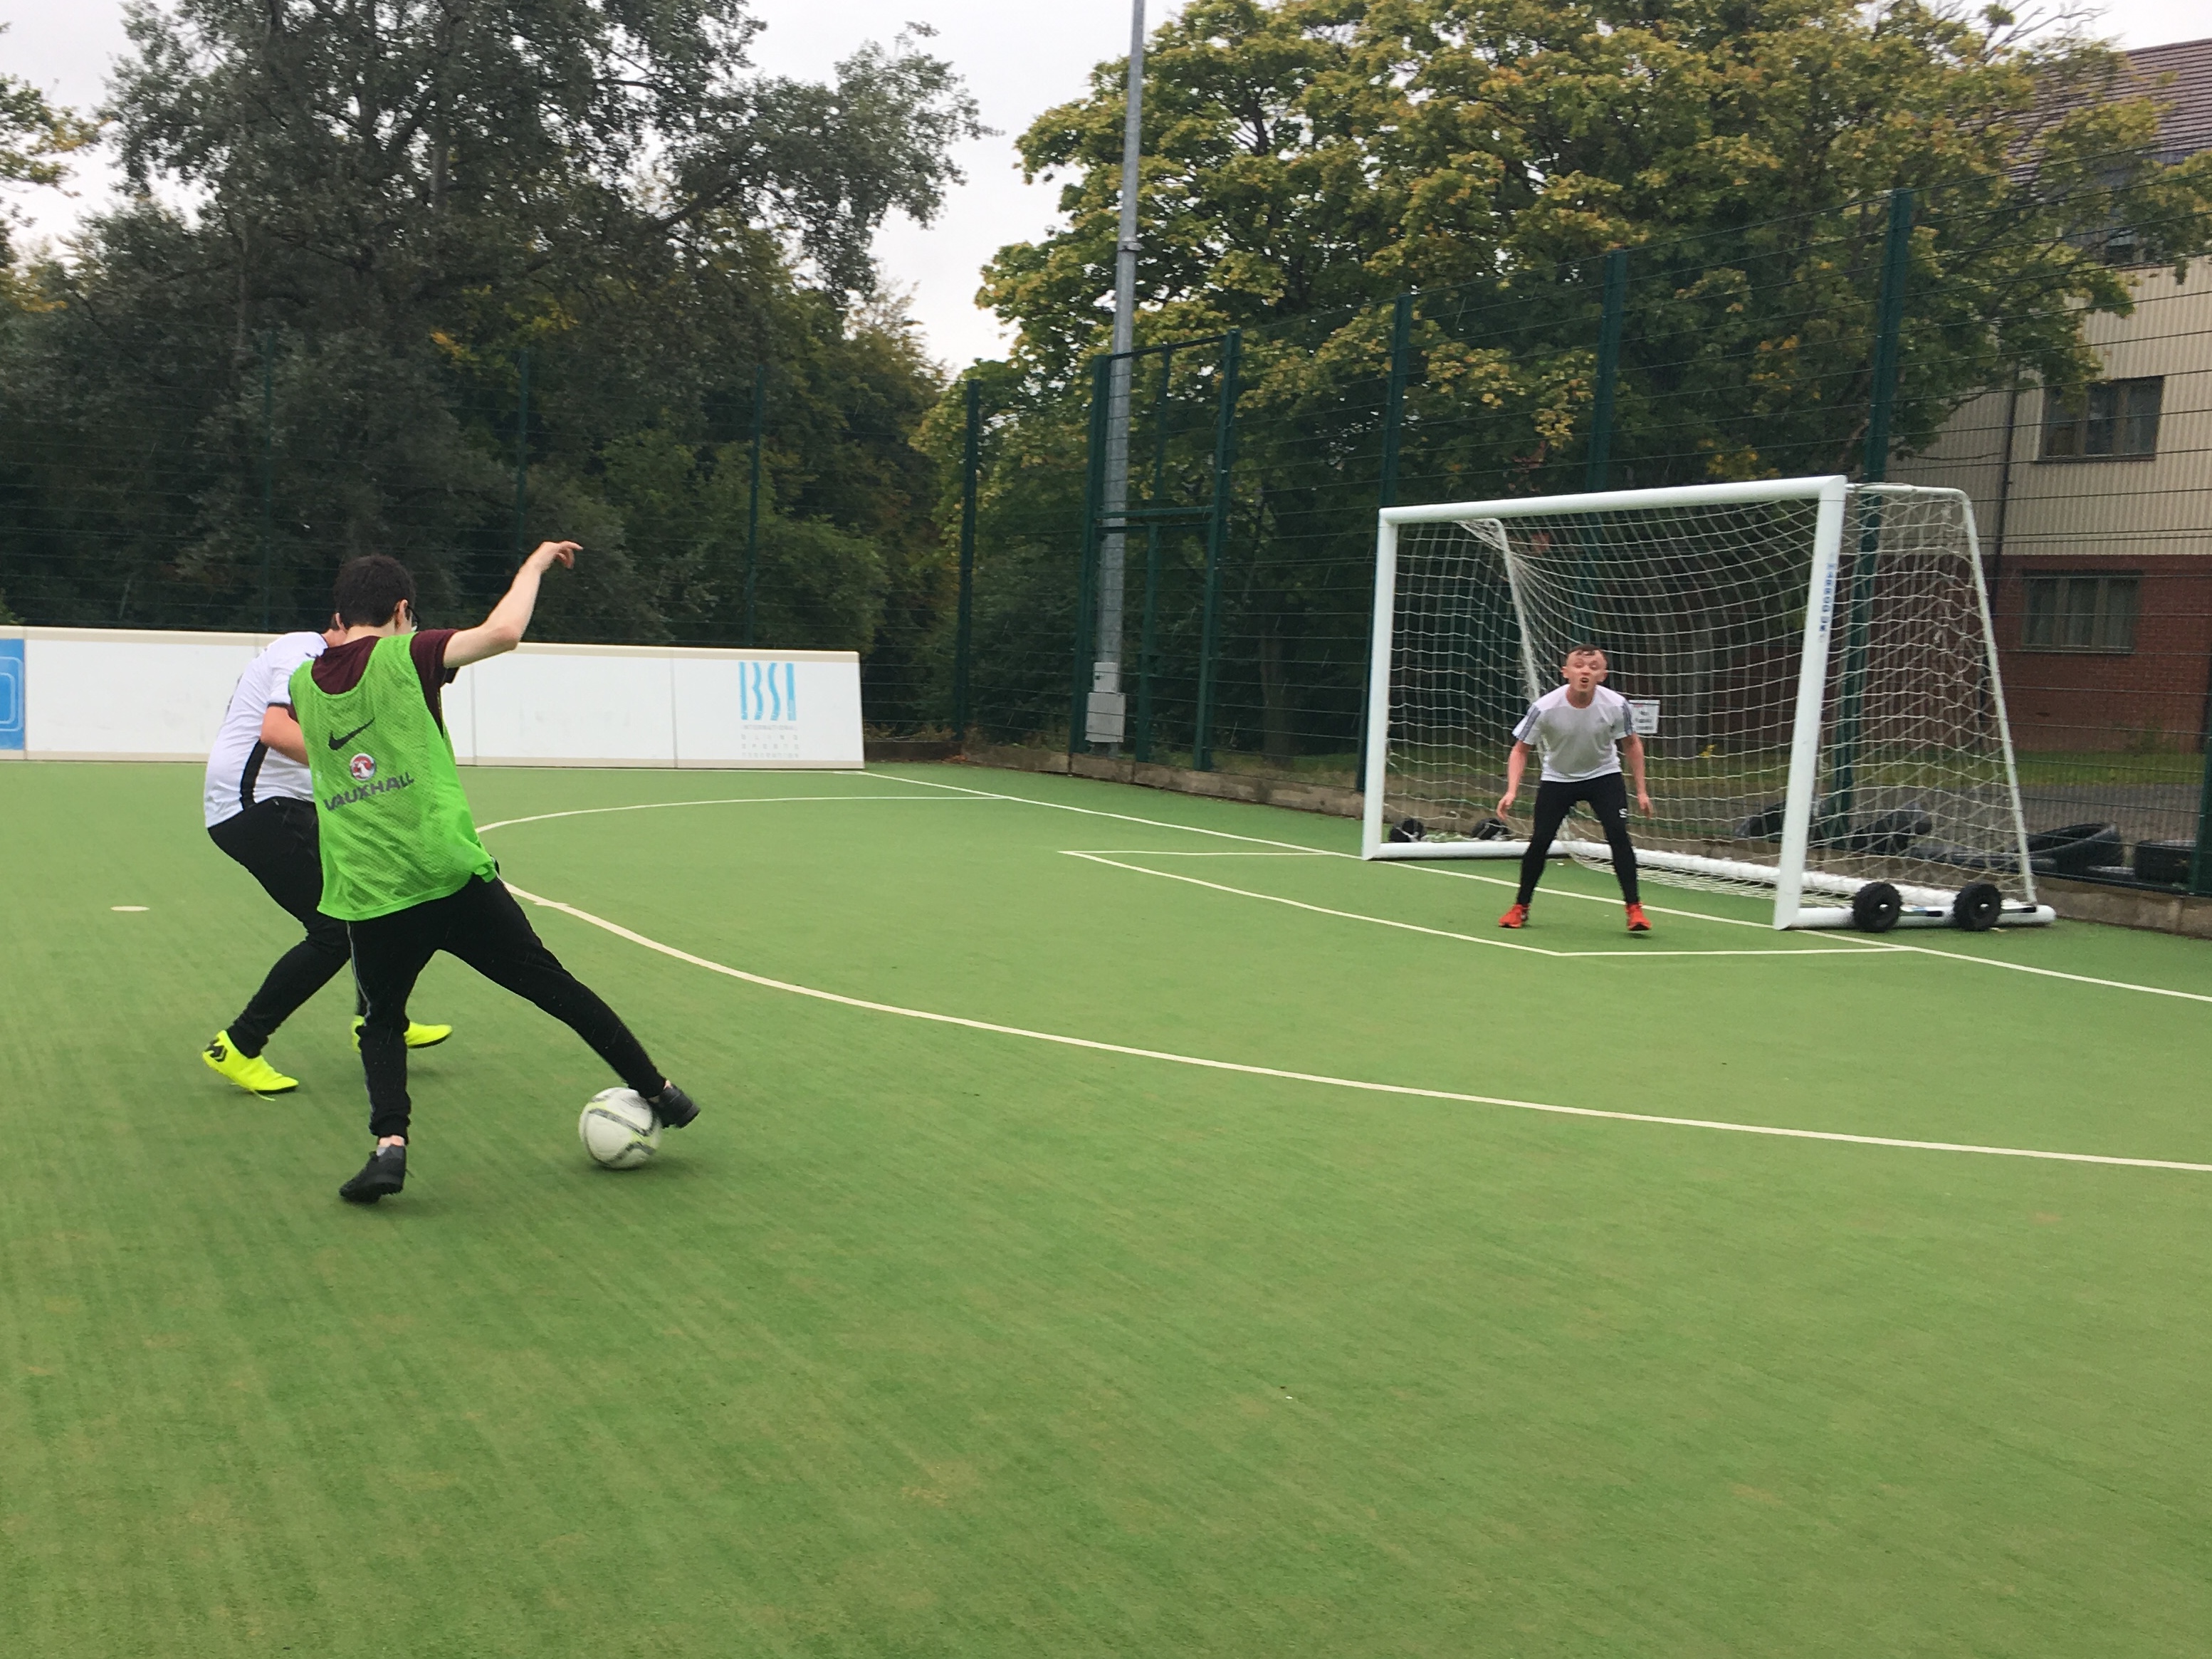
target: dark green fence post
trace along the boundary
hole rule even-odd
[[[1589,448],[1585,471],[1584,489],[1595,492],[1607,487],[1620,357],[1625,317],[1628,253],[1626,248],[1614,248],[1606,256],[1602,307]]]
[[[1403,406],[1410,366],[1413,295],[1405,292],[1394,301],[1387,379],[1378,489],[1378,507],[1396,506],[1401,459]]]
[[[955,740],[964,747],[969,720],[969,688],[973,587],[980,440],[980,383],[971,377],[966,386],[953,696],[953,726]]]
[[[2212,731],[2203,735],[2201,744],[2204,758],[2204,772],[2200,791],[2199,813],[2189,890],[2197,896],[2212,896]]]
[[[1604,264],[1601,308],[1591,430],[1583,485],[1586,491],[1602,491],[1607,485],[1627,279],[1627,250],[1618,248],[1609,251]],[[1578,641],[1593,639],[1596,632],[1598,543],[1597,526],[1585,519],[1578,526],[1577,537],[1582,550],[1576,573],[1571,611],[1570,638]]]
[[[1881,514],[1877,497],[1861,499],[1859,543],[1852,560],[1850,606],[1844,665],[1839,678],[1827,808],[1816,829],[1816,840],[1832,840],[1847,832],[1853,808],[1881,544]],[[1885,478],[1901,354],[1901,330],[1909,271],[1915,197],[1911,190],[1900,188],[1890,193],[1877,313],[1869,415],[1862,468],[1863,482],[1878,483]]]
[[[531,351],[526,346],[517,353],[518,382],[514,543],[518,566],[526,558],[530,549],[524,544],[528,475],[528,444]]]
[[[1156,668],[1157,612],[1162,549],[1160,525],[1156,519],[1148,524],[1144,592],[1141,603],[1137,710],[1133,757],[1140,763],[1152,759],[1152,691]],[[1168,442],[1166,410],[1171,383],[1175,348],[1170,347],[1160,355],[1160,386],[1153,404],[1154,463],[1147,507],[1157,509],[1163,505]]]
[[[1409,378],[1413,295],[1405,292],[1394,301],[1384,403],[1377,495],[1377,510],[1396,506],[1401,452],[1404,398]],[[1354,771],[1355,787],[1364,787],[1370,718],[1370,665],[1374,646],[1376,620],[1372,611],[1373,569],[1370,564],[1366,600],[1367,618],[1364,635],[1364,643],[1358,666],[1360,695]]]
[[[270,631],[272,623],[273,465],[273,368],[275,351],[275,332],[264,331],[259,338],[262,374],[260,562],[261,565],[261,628],[264,632]]]
[[[1212,770],[1212,718],[1218,644],[1220,572],[1226,545],[1231,480],[1235,458],[1237,406],[1240,390],[1241,330],[1231,330],[1223,343],[1211,513],[1208,524],[1200,644],[1200,657],[1193,748],[1193,767],[1199,770]]]
[[[1080,561],[1073,616],[1073,654],[1067,751],[1071,760],[1085,740],[1089,693],[1093,669],[1091,643],[1096,601],[1098,526],[1103,489],[1112,359],[1103,356],[1094,362]]]
[[[763,470],[763,451],[767,370],[765,362],[756,364],[752,401],[748,520],[744,571],[742,645],[748,648],[754,647],[757,609],[758,532]]]

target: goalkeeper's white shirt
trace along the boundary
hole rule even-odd
[[[1569,687],[1562,685],[1535,701],[1514,731],[1514,738],[1538,750],[1542,760],[1540,777],[1542,781],[1577,782],[1622,771],[1617,744],[1632,732],[1632,712],[1627,699],[1601,685],[1595,686],[1590,705],[1577,709],[1568,699]]]
[[[314,791],[307,769],[269,749],[261,740],[262,724],[268,707],[290,708],[289,678],[299,665],[321,655],[327,644],[319,632],[298,632],[281,635],[250,663],[239,679],[207,765],[204,805],[205,825],[210,829],[264,799],[283,797],[313,801]]]

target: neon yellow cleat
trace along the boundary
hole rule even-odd
[[[290,1091],[300,1087],[298,1080],[280,1073],[261,1056],[247,1057],[237,1052],[226,1031],[219,1033],[203,1051],[203,1059],[209,1066],[228,1080],[249,1091],[263,1097]]]
[[[410,1022],[405,1034],[405,1045],[409,1049],[425,1048],[441,1044],[452,1035],[453,1027],[449,1024]],[[361,1017],[356,1017],[352,1023],[354,1046],[357,1051],[360,1046],[360,1036],[364,1022]]]

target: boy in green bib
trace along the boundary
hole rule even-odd
[[[323,871],[321,911],[346,923],[366,1011],[360,1041],[374,1146],[367,1165],[339,1189],[347,1200],[371,1204],[403,1188],[411,1105],[406,1085],[407,1000],[420,972],[436,951],[445,951],[573,1027],[669,1128],[688,1126],[699,1109],[655,1067],[635,1037],[606,1004],[574,978],[539,940],[478,840],[442,718],[441,690],[459,668],[514,649],[528,624],[544,574],[555,562],[573,567],[577,544],[541,544],[486,621],[473,629],[416,629],[414,581],[404,565],[381,554],[353,560],[339,572],[335,593],[343,639],[295,670],[289,687],[314,786]]]

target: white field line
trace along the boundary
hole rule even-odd
[[[1213,850],[1184,850],[1158,848],[1092,848],[1089,849],[1061,849],[1075,856],[1103,856],[1108,855],[1180,858],[1288,858],[1308,857],[1334,858],[1341,855],[1329,849],[1308,849],[1297,852],[1277,851],[1248,851],[1241,849]]]
[[[1559,1115],[1859,1146],[2212,1174],[2212,1164],[1911,1139],[1576,1107],[1342,1078],[1183,1054],[1037,1030],[850,997],[741,970],[662,943],[577,908],[510,886],[508,890],[534,905],[562,913],[667,957],[755,986],[863,1011],[1077,1048],[1218,1071],[1369,1092],[1490,1106]]]
[[[1273,848],[1286,848],[1299,854],[1358,860],[1357,854],[1158,820],[1006,793],[970,789],[929,780],[901,776],[898,781],[975,797],[1018,803]],[[1646,903],[1646,911],[1689,919],[1771,931],[1767,924]],[[1455,870],[1436,868],[1417,860],[1389,860],[1389,866],[1511,886],[1517,883]],[[1619,900],[1556,889],[1556,896],[1583,902],[1617,904]]]
[[[1899,951],[1964,963],[2146,994],[2212,1005],[2212,995],[2068,972],[1994,958],[1942,951],[1930,947],[1893,943],[1887,940],[1866,942],[1868,948],[1887,951]],[[901,776],[901,781],[967,794],[1203,835],[1304,851],[1316,850],[1289,843],[1091,809],[1001,793],[974,790],[928,780]],[[1432,868],[1417,860],[1390,860],[1391,866],[1506,885],[1502,878],[1480,876],[1470,872]],[[1681,910],[1663,910],[1667,914],[1763,928],[1763,925]],[[1600,897],[1563,892],[1560,896],[1589,898],[1597,902],[1617,902]],[[1336,857],[1356,858],[1355,854],[1320,848]],[[1647,910],[1661,910],[1662,907],[1646,905]]]
[[[1737,950],[1674,950],[1632,946],[1624,949],[1589,951],[1558,951],[1516,941],[1462,933],[1334,908],[1127,863],[1092,852],[1063,849],[1066,854],[1100,865],[1201,887],[1222,893],[1276,903],[1316,914],[1482,945],[1562,958],[1631,959],[1656,957],[1667,957],[1881,955],[1887,953],[1851,945]],[[1204,854],[1186,856],[1237,856],[1233,854]],[[1283,857],[1290,854],[1266,854],[1249,856]]]
[[[657,802],[550,812],[514,818],[477,826],[478,834],[518,825],[573,817],[696,806],[858,800],[919,801],[938,799],[902,794],[845,794],[779,797],[751,797]]]

